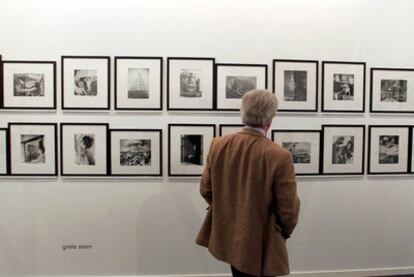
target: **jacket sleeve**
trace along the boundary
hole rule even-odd
[[[275,204],[276,222],[280,226],[282,234],[285,239],[289,238],[293,231],[297,223],[300,209],[300,201],[297,195],[297,188],[293,162],[291,153],[287,153],[277,167],[274,177],[273,194]]]
[[[210,205],[212,201],[212,193],[211,172],[211,154],[213,146],[214,140],[211,143],[209,153],[207,157],[207,160],[206,165],[204,169],[200,183],[200,192],[201,196],[205,199],[208,204]]]

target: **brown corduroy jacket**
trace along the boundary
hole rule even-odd
[[[300,203],[296,190],[296,181],[291,154],[256,130],[249,128],[245,128],[241,131],[227,136],[215,138],[211,144],[206,166],[201,179],[200,192],[209,205],[206,217],[196,240],[197,244],[207,247],[213,256],[232,265],[242,272],[258,276],[266,276],[285,275],[289,273],[289,264],[285,240],[289,237],[296,225],[298,218]]]

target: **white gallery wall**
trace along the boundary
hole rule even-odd
[[[60,91],[60,55],[160,56],[215,57],[219,63],[263,63],[269,65],[269,85],[272,79],[271,62],[274,58],[367,62],[367,67],[401,67],[414,68],[413,1],[395,0],[166,0],[138,1],[134,0],[61,0],[0,0],[0,53],[4,60],[54,60],[58,62],[58,95]],[[166,112],[164,90],[164,111],[151,113],[89,112],[0,112],[0,127],[7,127],[7,122],[108,122],[112,128],[163,128],[163,178],[1,178],[0,183],[0,276],[39,275],[162,275],[228,274],[228,266],[211,258],[208,252],[193,242],[205,214],[205,205],[198,192],[198,178],[167,178],[167,123],[239,124],[238,113],[200,112]],[[298,189],[302,204],[299,224],[288,244],[292,272],[331,271],[394,268],[414,271],[414,176],[365,177],[308,177],[298,179]],[[273,124],[273,128],[318,129],[324,124],[413,124],[414,115],[356,115],[324,114],[320,113],[306,114],[280,114]],[[79,250],[63,249],[63,245],[92,245],[92,249]],[[111,68],[111,84],[113,93],[113,58]]]

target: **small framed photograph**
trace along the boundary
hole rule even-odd
[[[240,111],[241,99],[247,91],[258,88],[261,89],[267,89],[267,64],[216,64],[216,88],[217,110],[230,111]]]
[[[312,60],[287,60],[273,59],[273,89],[278,98],[279,104],[278,111],[287,112],[317,112],[318,106],[318,61]]]
[[[365,127],[364,125],[322,125],[322,129],[323,139],[322,143],[323,151],[323,157],[322,155],[323,163],[322,172],[326,175],[364,175]]]
[[[115,110],[162,110],[162,57],[115,57]]]
[[[184,177],[185,176],[201,176],[206,162],[211,142],[216,134],[215,129],[215,125],[209,124],[199,124],[195,125],[189,124],[169,124],[168,143],[169,154],[168,169],[168,176]]]
[[[8,127],[9,131],[9,136],[8,140],[10,143],[9,147],[10,171],[10,175],[21,176],[57,176],[57,123],[9,123]]]
[[[215,58],[189,58],[167,57],[167,110],[186,110],[190,111],[203,110],[213,110],[214,106],[213,95],[214,87],[214,70]]]
[[[8,149],[7,136],[7,129],[5,128],[0,128],[0,176],[3,176],[8,174],[7,151],[8,153],[7,147]]]
[[[410,141],[410,126],[403,126],[399,125],[389,126],[371,125],[369,128],[368,161],[368,174],[404,174],[408,173],[410,156],[409,151],[411,142]]]
[[[2,90],[1,105],[2,109],[20,109],[43,110],[56,110],[56,62],[52,61],[2,61],[2,82],[3,86]]]
[[[162,131],[159,129],[110,129],[111,153],[111,176],[162,176]]]
[[[219,136],[223,136],[238,132],[242,130],[244,126],[243,124],[220,124],[219,127]]]
[[[316,175],[320,174],[320,158],[321,148],[320,144],[321,140],[321,130],[272,130],[272,141],[278,144],[292,153],[293,161],[296,175]]]
[[[371,68],[370,108],[370,112],[375,113],[414,113],[414,97],[410,96],[414,91],[414,69],[383,68]]]
[[[363,62],[348,62],[326,61],[322,61],[322,112],[360,113],[365,112],[365,83],[366,79],[365,74],[366,64]]]
[[[410,134],[411,148],[409,152],[410,152],[411,159],[410,166],[410,172],[413,173],[414,173],[414,127],[411,126],[410,130]]]
[[[110,57],[106,56],[61,56],[62,76],[62,110],[110,110]]]
[[[107,160],[109,146],[108,139],[108,131],[109,125],[106,123],[61,123],[60,127],[61,165],[61,176],[106,176],[108,171],[108,158]]]

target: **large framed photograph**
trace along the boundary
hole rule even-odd
[[[219,136],[223,136],[238,132],[242,130],[245,125],[241,124],[220,124],[219,127]]]
[[[375,113],[414,113],[414,99],[413,95],[414,91],[414,69],[383,68],[371,68],[370,106],[370,112]]]
[[[185,110],[189,111],[202,110],[213,110],[214,106],[213,96],[214,98],[214,69],[215,59],[211,58],[167,57],[167,110]]]
[[[44,110],[56,110],[56,62],[52,61],[2,61],[2,87],[1,108],[6,109],[21,109]]]
[[[60,128],[60,136],[61,158],[60,160],[61,176],[106,176],[108,171],[108,158],[107,160],[109,146],[108,139],[108,131],[109,125],[106,123],[61,123]]]
[[[322,130],[323,138],[322,142],[323,154],[322,158],[323,160],[322,172],[326,175],[364,175],[364,162],[365,140],[365,125],[322,125]]]
[[[115,57],[115,110],[162,110],[162,57]]]
[[[240,111],[241,99],[247,91],[258,88],[261,89],[267,89],[267,64],[216,64],[216,98],[217,104],[216,109],[226,111]]]
[[[317,112],[318,106],[318,61],[312,60],[289,60],[273,59],[273,90],[278,97],[279,105],[278,111],[287,112]]]
[[[320,170],[321,136],[321,130],[272,130],[272,141],[279,144],[281,146],[291,152],[295,169],[296,175],[316,175],[320,174]]]
[[[162,176],[162,131],[159,129],[110,129],[111,153],[110,159],[111,163],[111,176]]]
[[[19,176],[57,176],[57,123],[8,123],[9,135],[9,145],[10,175]]]
[[[4,128],[0,128],[0,176],[3,176],[8,174],[8,164],[7,153],[8,151],[7,134],[8,136],[7,131],[9,129]]]
[[[366,73],[365,75],[366,65],[364,62],[349,62],[327,61],[322,61],[322,112],[360,113],[365,112],[365,89]]]
[[[168,161],[168,176],[184,177],[185,176],[201,176],[206,163],[210,145],[216,134],[215,129],[215,125],[209,124],[200,124],[196,125],[188,124],[169,124],[168,141],[169,160]]]
[[[61,56],[62,78],[62,110],[110,110],[110,57],[106,56]]]
[[[368,174],[405,174],[409,172],[410,150],[410,126],[405,126],[397,125],[391,126],[371,125],[369,128],[368,161]]]

